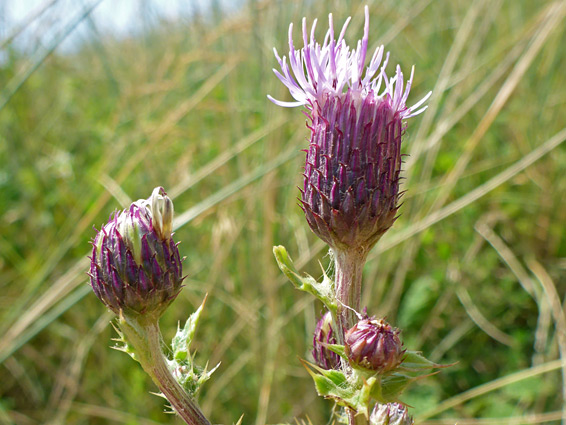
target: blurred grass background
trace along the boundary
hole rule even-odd
[[[207,14],[195,14],[177,21],[160,19],[158,10],[140,8],[139,20],[151,22],[139,35],[117,39],[100,32],[85,3],[84,17],[93,36],[71,53],[57,50],[62,36],[30,52],[22,52],[11,38],[3,40],[0,88],[0,424],[138,424],[181,423],[178,419],[163,414],[163,400],[148,393],[156,388],[128,356],[109,348],[115,335],[110,318],[87,284],[89,241],[114,210],[149,195],[155,186],[162,185],[175,200],[177,236],[185,261],[186,287],[161,321],[166,340],[208,292],[209,297],[196,341],[197,362],[223,363],[200,395],[200,404],[213,423],[231,424],[244,414],[244,423],[261,425],[309,418],[316,425],[329,419],[330,403],[317,398],[311,380],[298,359],[310,357],[311,337],[321,306],[284,281],[271,255],[272,245],[284,244],[303,271],[320,277],[319,259],[327,265],[326,247],[311,234],[296,202],[307,134],[302,113],[273,106],[265,96],[289,97],[270,69],[276,64],[271,47],[285,53],[288,24],[294,21],[296,38],[301,18],[318,19],[320,36],[331,10],[338,26],[351,14],[350,43],[361,37],[364,4],[353,1],[250,0],[229,13],[214,2]],[[371,15],[370,47],[385,43],[393,64],[400,63],[407,74],[415,63],[415,81],[409,103],[434,90],[427,112],[409,121],[406,138],[405,195],[400,219],[373,251],[365,270],[364,305],[400,328],[406,345],[441,363],[459,363],[415,385],[404,398],[421,424],[518,424],[566,422],[566,374],[566,231],[566,96],[565,1],[505,0],[385,0],[368,2]]]

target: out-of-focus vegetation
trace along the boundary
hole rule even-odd
[[[244,423],[294,422],[295,417],[323,425],[329,419],[330,403],[319,399],[298,358],[309,358],[312,331],[322,306],[292,288],[279,273],[270,248],[283,243],[304,271],[319,277],[319,258],[327,265],[325,246],[311,234],[296,203],[307,133],[300,111],[277,108],[266,99],[267,92],[280,99],[289,96],[270,70],[276,64],[271,48],[285,52],[289,22],[294,22],[297,39],[301,17],[320,18],[319,35],[331,10],[338,26],[351,14],[350,43],[361,37],[364,4],[352,1],[250,1],[229,16],[214,6],[207,18],[199,15],[176,22],[161,22],[135,38],[114,40],[96,31],[76,54],[53,53],[47,59],[26,55],[7,43],[0,75],[0,424],[135,424],[180,423],[173,416],[163,416],[163,400],[148,393],[156,389],[132,358],[108,348],[114,335],[109,315],[87,286],[88,241],[112,211],[148,194],[159,184],[175,199],[177,235],[185,260],[186,288],[161,320],[165,337],[171,339],[176,326],[210,294],[197,336],[197,362],[223,363],[202,391],[199,402],[213,423],[231,423],[244,414]],[[365,270],[364,305],[402,329],[405,345],[441,363],[459,363],[417,384],[404,397],[419,422],[431,424],[485,424],[560,423],[566,394],[566,320],[564,306],[566,290],[566,146],[566,95],[565,2],[520,0],[388,0],[370,1],[372,49],[383,42],[391,53],[390,71],[399,62],[407,74],[415,63],[415,81],[409,103],[433,89],[428,111],[409,121],[404,149],[407,154],[404,204],[398,222],[375,248]]]

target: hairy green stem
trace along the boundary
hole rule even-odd
[[[344,344],[344,334],[349,329],[357,322],[357,317],[354,311],[359,312],[360,308],[360,304],[362,280],[362,272],[367,256],[367,252],[361,252],[357,250],[334,250],[336,295],[338,303],[337,310],[338,331],[340,344]]]
[[[338,302],[337,311],[338,339],[340,344],[344,344],[345,336],[345,332],[357,323],[358,319],[355,313],[360,311],[360,305],[363,267],[367,257],[367,251],[351,250],[339,251],[341,250],[333,250],[335,265],[335,279],[336,297]],[[368,425],[368,419],[362,414],[356,415],[356,412],[348,410],[348,425]],[[347,363],[343,361],[342,366],[345,373],[350,374],[351,370]]]
[[[191,396],[180,386],[171,373],[167,365],[161,346],[162,339],[157,319],[147,318],[143,320],[132,320],[122,316],[119,320],[120,328],[129,344],[134,347],[136,358],[144,370],[151,378],[171,404],[178,415],[189,425],[211,425],[208,420],[201,411]]]

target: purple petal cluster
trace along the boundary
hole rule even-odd
[[[340,365],[340,356],[327,348],[324,344],[338,344],[332,327],[332,317],[330,312],[326,312],[318,322],[314,333],[313,342],[313,349],[312,354],[316,364],[320,367],[326,370],[334,369],[338,369]]]
[[[177,245],[173,240],[171,232],[173,211],[173,205],[162,188],[156,188],[149,199],[135,202],[127,209],[115,213],[108,223],[100,230],[94,239],[89,277],[91,285],[98,298],[111,310],[117,314],[155,314],[159,317],[178,294],[182,286],[182,266]]]
[[[399,338],[399,331],[391,327],[388,323],[383,320],[378,320],[374,317],[366,317],[356,324],[345,333],[345,350],[351,365],[374,371],[381,374],[389,372],[395,369],[402,363],[405,351]]]
[[[337,39],[334,34],[332,14],[329,18],[329,29],[321,46],[315,39],[316,19],[308,36],[305,18],[303,21],[303,48],[295,50],[292,37],[292,23],[289,29],[289,55],[282,58],[274,51],[282,71],[273,71],[288,89],[295,102],[284,102],[268,97],[278,105],[287,107],[305,105],[309,121],[307,125],[311,132],[310,145],[307,149],[301,203],[308,222],[314,233],[334,248],[343,249],[353,248],[367,250],[373,246],[385,231],[391,227],[396,217],[400,193],[399,186],[402,160],[400,149],[405,126],[404,120],[420,113],[427,108],[421,106],[429,97],[430,93],[410,108],[406,104],[413,79],[413,70],[406,84],[399,65],[393,77],[388,77],[385,70],[390,54],[384,55],[384,46],[377,48],[366,67],[369,32],[369,11],[366,6],[364,34],[355,49],[350,49],[343,39],[350,19],[346,21]]]

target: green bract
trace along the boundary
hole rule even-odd
[[[367,370],[359,369],[350,370],[348,374],[341,370],[326,370],[303,360],[304,365],[314,381],[318,394],[326,398],[334,400],[338,405],[346,407],[369,418],[369,412],[376,402],[382,404],[399,402],[402,394],[411,383],[429,375],[432,370],[447,367],[430,361],[423,357],[420,353],[408,351],[405,355],[404,360],[397,368],[385,374]],[[347,360],[344,345],[329,344],[325,347]]]
[[[323,269],[323,282],[319,282],[309,275],[301,276],[296,269],[292,260],[284,246],[274,246],[273,252],[280,269],[297,289],[310,293],[319,299],[334,316],[337,311],[337,304],[334,292],[334,282],[326,274]]]

